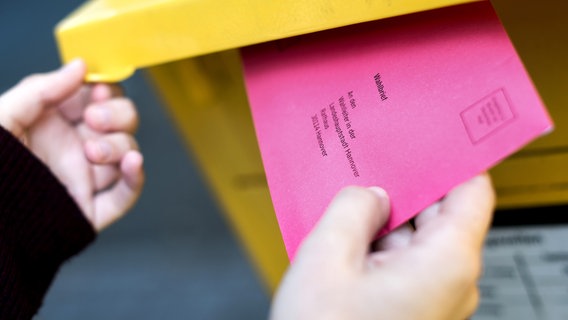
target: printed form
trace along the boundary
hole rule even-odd
[[[318,220],[335,194],[343,187],[350,185],[383,187],[391,197],[391,217],[382,234],[394,229],[446,194],[451,188],[488,169],[540,135],[552,129],[552,123],[536,91],[507,35],[489,2],[480,2],[414,14],[301,36],[244,48],[242,52],[246,86],[256,131],[273,203],[288,255],[292,260],[298,246]]]

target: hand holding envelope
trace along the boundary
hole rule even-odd
[[[271,319],[381,319],[462,320],[470,316],[478,305],[479,296],[477,281],[481,271],[481,247],[491,219],[494,203],[494,196],[488,175],[481,175],[455,188],[441,201],[429,207],[416,217],[416,232],[405,229],[396,230],[382,239],[381,251],[369,252],[368,244],[388,219],[389,205],[388,197],[383,190],[375,188],[370,189],[351,187],[343,190],[334,198],[320,222],[303,243],[275,298],[271,312]]]

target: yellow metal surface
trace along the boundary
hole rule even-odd
[[[274,290],[289,263],[278,227],[268,189],[245,92],[241,70],[240,59],[236,50],[231,50],[153,67],[148,70],[159,92],[165,100],[173,119],[202,169],[241,241],[246,247],[250,257],[269,289]]]
[[[519,207],[568,203],[568,39],[568,21],[566,17],[568,10],[568,1],[544,0],[537,1],[521,0],[494,0],[492,3],[509,34],[549,111],[555,123],[555,129],[553,133],[537,141],[492,170],[500,207]]]
[[[88,66],[88,81],[122,81],[139,68],[276,39],[367,21],[461,3],[470,2],[475,0],[389,0],[381,1],[359,0],[313,0],[309,1],[291,0],[93,0],[86,3],[58,25],[55,32],[63,60],[68,61],[77,57],[85,59]]]

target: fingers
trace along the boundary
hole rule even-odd
[[[117,182],[120,177],[120,167],[116,164],[112,164],[108,165],[93,165],[93,185],[95,192],[99,192],[108,188]]]
[[[439,214],[447,219],[447,225],[452,227],[447,229],[448,233],[454,231],[461,241],[465,238],[473,245],[480,248],[490,225],[495,205],[495,196],[491,181],[487,174],[482,174],[457,187],[450,191],[440,205]]]
[[[139,190],[142,185],[144,180],[144,176],[142,168],[143,164],[143,158],[140,152],[132,150],[128,152],[121,163],[121,171],[123,175],[123,179],[125,183],[129,190]]]
[[[415,217],[415,224],[417,229],[421,229],[433,219],[439,215],[441,202],[439,201],[431,205],[421,212]]]
[[[483,241],[489,227],[494,207],[495,197],[488,174],[483,174],[466,182],[450,191],[444,199],[424,211],[416,220],[416,231],[412,242],[416,243],[414,254],[422,262],[413,269],[417,277],[437,279],[438,284],[446,288],[445,292],[462,293],[464,298],[472,292],[475,287],[481,271],[481,253]],[[475,305],[477,300],[473,299],[471,305]],[[466,312],[470,312],[471,306],[468,306]]]
[[[112,133],[89,140],[85,144],[85,153],[89,161],[95,164],[112,164],[120,162],[121,160],[128,151],[138,149],[136,141],[132,135],[124,133]]]
[[[60,104],[59,109],[64,118],[71,123],[78,123],[83,119],[83,115],[86,107],[93,103],[101,103],[114,97],[122,96],[122,91],[117,84],[97,83],[95,84],[89,84],[81,86],[81,88],[70,97]]]
[[[120,170],[119,165],[123,158],[132,150],[137,150],[137,144],[132,136],[125,134],[112,134],[92,139],[86,142],[85,147],[85,153],[90,161],[94,163],[93,170],[94,190],[97,192],[106,189],[115,183],[120,178]]]
[[[83,118],[84,122],[79,124],[77,128],[82,138],[86,140],[84,150],[88,160],[95,164],[93,173],[95,193],[94,200],[94,214],[91,221],[98,232],[123,216],[135,202],[139,196],[144,182],[144,175],[142,167],[143,159],[138,150],[137,143],[132,135],[136,130],[138,123],[138,115],[134,105],[128,98],[115,97],[120,94],[120,87],[100,84],[96,84],[92,89],[91,96],[91,104],[83,111]]]
[[[70,123],[77,123],[81,121],[83,116],[84,108],[89,104],[92,87],[91,85],[83,85],[76,92],[64,101],[59,105],[59,109],[62,116]]]
[[[100,231],[120,218],[130,209],[140,195],[144,181],[143,162],[143,157],[137,150],[129,150],[120,163],[120,169],[121,177],[116,184],[109,189],[96,195],[94,200],[95,214],[92,222],[96,230]]]
[[[349,187],[342,190],[333,200],[318,224],[306,240],[300,251],[300,255],[304,254],[309,257],[319,256],[323,253],[328,260],[337,259],[346,262],[362,263],[368,252],[369,245],[380,228],[385,224],[388,219],[390,208],[388,197],[384,190],[376,187],[367,189],[358,187]]]
[[[35,122],[43,113],[44,109],[62,102],[73,95],[77,91],[81,88],[86,70],[84,63],[80,60],[74,60],[58,70],[44,74],[33,75],[26,78],[13,88],[0,97],[0,124],[10,131],[16,136],[20,137],[25,129]]]
[[[476,239],[483,238],[489,224],[488,217],[490,220],[494,198],[492,194],[490,182],[485,174],[484,175],[478,179],[474,179],[458,187],[451,191],[443,202],[436,202],[424,210],[416,217],[415,222],[418,229],[422,229],[427,224],[441,214],[441,206],[444,202],[444,209],[446,213],[457,213],[459,220],[463,219],[461,211],[468,210],[472,218],[482,213],[482,219],[476,219],[479,223],[477,228],[473,228],[478,233],[473,237]],[[411,243],[414,233],[414,229],[407,223],[377,241],[373,248],[378,251],[396,249],[406,247]],[[470,226],[464,226],[470,230]]]
[[[410,245],[414,232],[414,228],[409,224],[411,223],[406,223],[391,232],[383,237],[377,240],[374,244],[374,250],[377,251],[394,250],[407,247]]]
[[[495,195],[491,180],[488,174],[484,173],[473,178],[450,191],[442,203],[443,207],[443,211],[455,216],[459,214],[460,216],[464,215],[471,220],[478,221],[482,218],[483,222],[482,227],[488,224],[495,205]],[[481,216],[480,213],[486,213]]]
[[[122,88],[117,84],[98,83],[93,86],[91,94],[91,101],[96,103],[99,102],[103,102],[110,99],[114,97],[118,97],[123,96]]]
[[[144,176],[142,167],[143,159],[141,155],[137,150],[138,146],[132,135],[123,132],[108,134],[89,140],[85,143],[84,150],[88,159],[95,164],[93,175],[95,191],[94,200],[94,213],[90,218],[91,222],[98,232],[123,216],[134,203],[139,196],[144,180]]]
[[[85,111],[84,117],[86,124],[94,130],[101,132],[106,132],[123,131],[133,133],[136,131],[138,124],[138,115],[135,106],[129,99],[123,98],[116,98],[90,105]]]

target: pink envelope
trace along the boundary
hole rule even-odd
[[[551,121],[521,62],[489,2],[479,2],[367,23],[254,46],[243,49],[246,86],[271,195],[288,255],[292,260],[298,246],[316,223],[335,194],[346,185],[381,186],[390,194],[392,208],[390,220],[382,233],[393,230],[445,195],[450,189],[494,165],[552,127]]]

